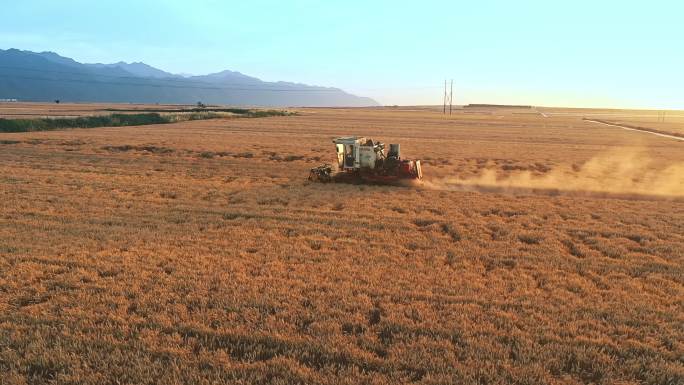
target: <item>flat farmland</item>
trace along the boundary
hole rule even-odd
[[[602,110],[580,109],[566,110],[560,109],[541,109],[551,116],[574,115],[580,114],[589,119],[598,119],[617,124],[625,124],[634,127],[643,128],[684,138],[684,111],[625,110]]]
[[[331,384],[585,384],[682,384],[684,373],[684,142],[589,122],[599,110],[458,109],[450,117],[430,109],[377,108],[373,109],[297,109],[297,116],[220,119],[147,126],[0,134],[0,384],[216,383]],[[359,135],[401,145],[403,157],[422,160],[425,183],[406,187],[308,183],[309,168],[334,160],[334,136]],[[24,105],[23,113],[50,116],[52,105]],[[106,107],[62,105],[58,108],[94,115]],[[3,105],[1,116],[16,116]]]

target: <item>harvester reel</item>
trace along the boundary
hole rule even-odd
[[[310,181],[314,181],[318,182],[327,183],[332,181],[332,167],[330,164],[326,164],[311,169],[308,179]]]

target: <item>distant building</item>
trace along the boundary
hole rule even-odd
[[[469,104],[464,106],[464,108],[511,108],[530,109],[534,107],[527,105],[511,105],[489,104]]]

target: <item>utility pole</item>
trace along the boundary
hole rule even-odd
[[[452,110],[453,92],[453,79],[451,79],[450,91],[449,102],[449,113],[450,115],[452,114]]]
[[[447,82],[445,78],[444,85],[443,103],[443,114],[446,114],[446,106],[447,92],[446,90]]]
[[[666,119],[666,111],[662,110],[664,111],[658,111],[658,116],[657,120],[658,122],[662,122],[664,123]]]
[[[447,81],[445,78],[444,85],[443,106],[443,114],[446,114],[446,108],[448,103],[449,105],[449,113],[451,116],[452,112],[453,90],[453,79],[452,79],[450,84],[450,88],[448,91],[447,85]]]

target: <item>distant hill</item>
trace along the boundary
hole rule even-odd
[[[377,102],[369,98],[352,95],[336,88],[322,87],[286,82],[268,82],[236,72],[228,70],[213,74],[187,77],[166,72],[143,63],[84,64],[51,52],[38,53],[14,49],[0,50],[0,99],[17,99],[21,101],[52,101],[58,99],[65,102],[102,102],[191,104],[201,101],[206,104],[219,104],[253,106],[378,106]]]
[[[169,78],[182,78],[182,76],[172,74],[162,70],[153,67],[141,62],[128,63],[122,62],[111,64],[102,64],[98,63],[94,64],[85,64],[88,66],[95,68],[118,68],[128,72],[136,76],[160,79]]]

